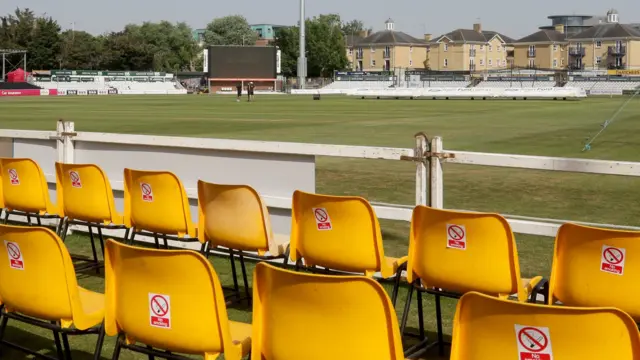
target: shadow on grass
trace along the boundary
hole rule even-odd
[[[52,331],[44,329],[39,329],[38,334],[15,326],[20,323],[14,320],[10,320],[3,340],[13,343],[44,355],[51,356],[57,358],[57,353]],[[5,344],[0,344],[0,358],[5,359],[32,359],[34,356],[12,348]],[[71,355],[74,360],[90,360],[94,359],[94,353],[75,349],[72,342],[71,347]],[[92,340],[94,347],[97,340],[97,335],[91,335],[86,338]],[[103,347],[100,359],[108,359],[111,357],[104,353],[105,345]],[[80,336],[69,336],[70,342]],[[31,327],[30,325],[24,325]]]

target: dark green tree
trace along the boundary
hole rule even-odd
[[[61,47],[59,63],[61,68],[66,69],[99,69],[102,59],[101,39],[83,31],[77,31],[67,30],[61,34]]]
[[[312,77],[331,77],[334,71],[345,69],[349,63],[346,54],[346,46],[341,27],[340,15],[332,14],[318,16],[306,21],[307,76]],[[297,73],[297,59],[299,55],[299,26],[279,30],[274,43],[282,50],[282,66],[283,74],[294,77]]]
[[[207,25],[204,35],[204,42],[206,46],[213,45],[254,45],[258,37],[257,33],[251,29],[246,19],[240,15],[233,15],[215,19]]]

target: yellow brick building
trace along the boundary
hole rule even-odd
[[[494,31],[483,31],[480,24],[474,24],[473,29],[458,29],[430,40],[427,55],[429,69],[439,71],[460,71],[483,72],[508,68],[507,55],[511,44],[514,40],[507,36]]]
[[[570,70],[593,69],[625,70],[634,69],[640,69],[640,30],[629,25],[619,23],[618,11],[610,10],[607,14],[606,22],[592,27],[569,38],[568,43],[568,66]]]
[[[347,56],[351,64],[351,69],[362,71],[387,71],[399,68],[424,69],[427,56],[427,42],[423,39],[417,39],[403,32],[396,31],[394,22],[390,19],[385,22],[385,30],[377,32],[373,34],[361,34],[357,36],[346,34],[347,50]]]
[[[555,30],[541,30],[515,41],[513,45],[514,49],[514,55],[513,64],[515,68],[559,69],[567,68],[567,43],[563,25],[558,25]]]

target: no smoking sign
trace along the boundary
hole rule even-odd
[[[14,242],[12,242],[5,240],[4,243],[6,248],[9,261],[10,268],[18,270],[24,270],[24,260],[23,255],[18,244]]]
[[[618,248],[610,246],[603,245],[601,255],[601,262],[600,267],[601,271],[617,275],[623,275],[626,258],[626,250],[622,248]]]
[[[520,360],[553,360],[553,356],[549,328],[545,327],[539,327],[515,325],[516,338]]]
[[[82,186],[79,173],[75,171],[70,171],[69,174],[72,186],[72,187],[81,188]]]
[[[143,201],[152,202],[153,200],[153,193],[151,185],[147,183],[140,183],[141,190],[142,194],[142,197]]]
[[[20,182],[17,170],[15,169],[8,169],[8,173],[11,185],[20,185]]]
[[[150,325],[153,327],[169,329],[171,328],[171,312],[170,297],[167,295],[149,293],[149,303],[150,321]]]
[[[463,225],[447,224],[446,227],[447,244],[447,248],[451,248],[455,249],[466,250],[467,238],[466,227]]]
[[[325,208],[312,208],[313,213],[316,223],[317,230],[332,230],[332,225],[331,220],[327,211]]]

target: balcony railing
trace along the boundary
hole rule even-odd
[[[474,71],[476,70],[476,65],[474,64],[470,64],[469,70],[473,72]]]
[[[583,64],[570,63],[568,66],[569,70],[583,70],[585,69],[585,65]]]
[[[527,53],[528,57],[536,57],[536,50],[534,49],[529,49]]]
[[[626,46],[609,46],[608,49],[608,53],[609,55],[618,56],[622,56],[626,55]]]
[[[619,64],[617,65],[613,63],[609,63],[611,64],[608,64],[607,68],[613,70],[621,70],[626,69],[626,64]]]
[[[389,59],[391,56],[390,51],[383,51],[383,56],[385,59]]]
[[[356,59],[363,59],[363,53],[361,52],[357,52],[356,55]]]
[[[568,51],[570,56],[575,56],[584,57],[585,55],[585,48],[581,47],[570,47]]]

